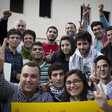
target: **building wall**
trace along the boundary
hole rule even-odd
[[[45,41],[46,39],[46,31],[48,27],[53,25],[57,27],[59,31],[59,34],[57,40],[58,42],[60,38],[63,35],[65,35],[65,26],[67,22],[74,22],[78,28],[79,25],[80,15],[81,6],[84,2],[87,6],[87,4],[90,4],[91,11],[90,12],[90,24],[92,21],[99,20],[98,9],[98,5],[101,3],[105,4],[104,5],[104,10],[107,11],[111,12],[110,15],[110,25],[112,21],[111,15],[112,17],[112,10],[111,6],[112,4],[112,0],[52,0],[51,11],[51,17],[50,19],[48,18],[39,17],[39,0],[24,0],[24,10],[23,14],[16,13],[12,13],[12,15],[9,20],[8,25],[8,29],[11,29],[13,26],[13,22],[19,19],[22,19],[26,21],[27,25],[27,29],[31,29],[35,31],[37,36],[37,40]],[[8,9],[10,9],[10,0],[0,0],[0,16],[2,16],[2,14],[3,10]],[[93,35],[91,31],[91,30],[89,25],[89,30],[92,35]]]

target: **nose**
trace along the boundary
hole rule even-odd
[[[71,84],[71,87],[74,87],[73,81]]]
[[[60,75],[59,76],[58,74],[57,79],[60,80]]]
[[[80,47],[83,48],[84,48],[83,44],[82,43]]]
[[[27,79],[27,81],[31,81],[31,77],[27,77],[26,81]]]

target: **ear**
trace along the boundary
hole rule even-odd
[[[48,77],[48,80],[51,81],[51,79],[52,78]]]

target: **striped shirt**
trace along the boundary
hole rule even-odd
[[[38,91],[34,94],[30,100],[27,99],[21,89],[21,85],[20,82],[18,86],[17,86],[12,83],[5,80],[3,74],[0,74],[0,99],[2,102],[2,112],[11,112],[11,102],[29,102],[27,103],[36,102],[52,102],[54,101],[52,95],[51,97],[50,93],[46,92],[42,92],[41,89],[37,88]]]
[[[48,78],[48,67],[52,64],[45,62],[40,66],[41,72],[41,79],[40,83],[47,83],[49,81]]]

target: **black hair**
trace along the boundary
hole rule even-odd
[[[91,34],[87,31],[81,31],[77,33],[75,39],[75,43],[77,46],[77,41],[79,40],[83,40],[83,41],[87,40],[89,43],[90,45],[92,42],[92,38]]]
[[[47,32],[48,32],[50,28],[55,29],[58,34],[58,29],[54,26],[50,26],[49,28],[48,26]]]
[[[94,21],[94,23],[93,21],[91,25],[91,29],[93,32],[93,27],[99,25],[103,28],[104,28],[103,23],[99,21]]]
[[[34,31],[29,29],[28,29],[24,31],[23,36],[23,40],[24,42],[24,37],[27,33],[28,34],[33,36],[33,41],[37,40],[36,39],[36,35]]]
[[[64,75],[65,73],[64,68],[62,64],[59,62],[55,62],[51,64],[48,69],[48,74],[51,79],[52,71],[63,69],[62,70],[64,71]]]

